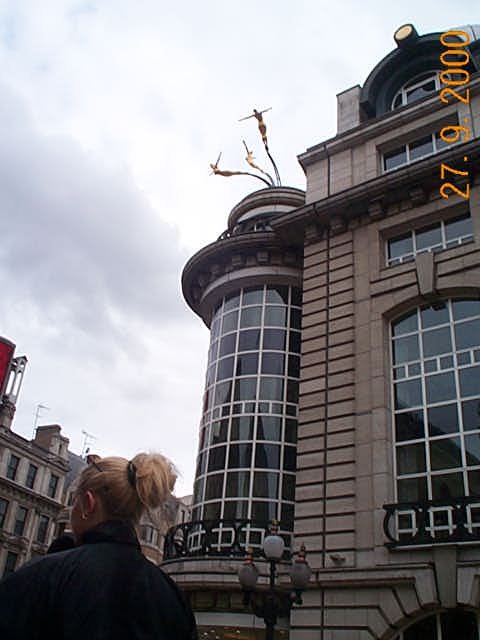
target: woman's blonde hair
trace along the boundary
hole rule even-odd
[[[107,518],[124,520],[137,524],[143,512],[159,508],[163,505],[173,489],[177,476],[177,472],[173,464],[161,454],[139,453],[130,461],[120,457],[110,457],[102,458],[93,454],[87,457],[88,466],[82,471],[78,479],[77,492],[90,490],[96,494],[100,499]]]

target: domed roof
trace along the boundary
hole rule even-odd
[[[469,35],[468,47],[471,55],[470,64],[466,67],[472,74],[480,69],[480,24],[472,24],[423,35],[418,35],[413,25],[405,25],[407,36],[402,41],[397,40],[398,46],[379,62],[368,76],[362,88],[360,99],[363,110],[367,117],[378,117],[392,108],[392,100],[399,89],[409,81],[422,74],[438,72],[444,69],[439,56],[445,48],[440,41],[440,36],[447,31],[463,31]],[[398,28],[396,34],[402,29]]]

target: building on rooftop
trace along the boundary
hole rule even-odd
[[[226,233],[192,257],[183,271],[183,291],[188,304],[211,331],[191,523],[179,526],[167,536],[165,567],[191,595],[202,637],[263,639],[263,623],[244,607],[236,573],[247,545],[258,551],[265,533],[265,519],[277,518],[289,552],[305,544],[313,574],[301,606],[295,606],[277,625],[276,639],[305,640],[479,640],[480,529],[480,253],[480,26],[472,25],[420,36],[413,25],[403,25],[395,34],[396,47],[377,64],[364,83],[338,94],[338,133],[298,156],[306,176],[306,192],[277,186],[250,194],[231,211]],[[286,565],[280,568],[279,585],[286,589]],[[265,565],[257,561],[264,577]]]

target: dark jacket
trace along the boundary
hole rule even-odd
[[[121,522],[107,522],[86,533],[80,547],[50,555],[26,565],[0,582],[0,638],[7,640],[194,640],[197,636],[193,615],[173,581],[158,567],[144,557],[133,529]]]

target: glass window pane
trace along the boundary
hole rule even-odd
[[[262,311],[262,307],[258,306],[253,307],[248,307],[241,310],[240,327],[246,327],[261,326]]]
[[[227,440],[228,432],[228,419],[223,419],[223,420],[212,423],[210,430],[210,445],[218,444]]]
[[[432,470],[438,470],[461,467],[462,466],[461,455],[461,446],[459,437],[454,437],[452,438],[446,438],[430,441],[430,462]]]
[[[406,146],[404,145],[390,152],[384,154],[383,158],[384,164],[384,170],[387,171],[391,170],[404,164],[406,164],[407,160]]]
[[[232,385],[231,381],[227,381],[229,382],[224,382],[216,385],[215,390],[215,405],[225,404],[230,402]]]
[[[212,503],[208,503],[204,505],[203,519],[208,520],[220,520],[221,502],[214,502]]]
[[[469,494],[471,496],[480,496],[480,471],[477,470],[468,472]]]
[[[456,404],[437,406],[428,409],[428,423],[430,436],[437,436],[450,433],[454,433],[459,431],[459,424]]]
[[[230,471],[227,473],[226,490],[226,497],[248,497],[249,495],[250,479],[251,475],[250,471]]]
[[[252,460],[252,443],[242,443],[240,444],[230,444],[228,467],[230,468],[250,468]]]
[[[282,420],[280,417],[268,416],[263,416],[259,415],[257,421],[257,440],[266,440],[281,441],[281,430]]]
[[[411,411],[397,414],[395,417],[396,441],[412,440],[425,437],[424,428],[423,410],[418,411]]]
[[[228,332],[233,331],[237,329],[238,319],[238,311],[233,311],[223,316],[222,331],[222,335]]]
[[[224,469],[225,465],[226,451],[226,446],[221,446],[219,447],[211,448],[209,451],[208,470],[209,472]]]
[[[418,444],[404,445],[397,447],[397,471],[399,475],[403,475],[425,471],[426,466],[425,459],[425,450],[423,442]]]
[[[300,357],[295,355],[289,355],[288,360],[288,376],[290,377],[299,378],[300,370]]]
[[[232,333],[225,336],[221,339],[220,344],[219,356],[221,357],[229,354],[234,353],[235,349],[236,337],[236,333]]]
[[[209,476],[208,475],[206,479],[205,492],[205,500],[208,500],[222,497],[223,485],[223,473],[222,473]]]
[[[475,366],[462,369],[459,372],[459,376],[461,393],[461,397],[476,396],[480,395],[480,366]]]
[[[466,431],[480,429],[480,400],[479,398],[463,402],[462,403],[462,409],[463,429]]]
[[[255,304],[262,304],[263,302],[264,291],[262,286],[262,288],[248,288],[243,290],[242,306],[250,305]]]
[[[388,243],[388,256],[390,260],[408,255],[413,255],[413,241],[412,234],[410,231],[409,233],[389,240]]]
[[[295,443],[297,442],[297,419],[286,419],[285,426],[285,441]]]
[[[290,326],[292,329],[296,329],[300,330],[301,328],[301,310],[292,308],[290,311]]]
[[[231,440],[252,440],[253,436],[254,416],[242,416],[238,417],[232,418],[231,433]]]
[[[265,309],[264,326],[272,326],[285,327],[287,324],[287,308],[278,306],[267,306]]]
[[[465,215],[445,223],[445,233],[447,242],[451,240],[459,238],[463,236],[471,235],[473,233],[472,226],[472,222],[470,214]]]
[[[425,382],[426,388],[427,403],[433,403],[450,400],[454,399],[456,395],[454,375],[452,371],[447,373],[444,373],[427,376]]]
[[[457,349],[466,349],[480,345],[480,318],[455,324],[455,337]]]
[[[301,336],[300,332],[291,330],[290,332],[289,341],[289,351],[295,353],[300,353],[301,343]],[[266,348],[265,346],[264,344],[264,348]]]
[[[288,287],[284,286],[277,286],[275,287],[267,287],[266,292],[266,304],[281,304],[288,305]]]
[[[467,464],[469,466],[475,466],[480,465],[480,435],[478,434],[465,435],[465,444]]]
[[[412,161],[425,156],[433,153],[433,145],[432,134],[421,139],[415,141],[409,144],[410,157],[410,161]]]
[[[424,249],[430,248],[434,246],[442,243],[441,230],[440,224],[439,223],[435,225],[424,229],[416,231],[415,236],[415,245],[417,251]]]
[[[457,320],[474,316],[480,315],[480,300],[457,300],[452,303],[453,315],[454,319]]]
[[[465,495],[464,488],[463,477],[463,473],[452,473],[448,474],[444,474],[432,476],[432,500],[447,500],[451,498],[460,497]]]
[[[283,474],[282,489],[282,496],[284,500],[294,501],[295,497],[295,476],[288,474]]]
[[[406,92],[406,98],[407,104],[411,104],[411,103],[421,99],[426,96],[436,91],[436,87],[435,80],[431,78],[431,80]]]
[[[295,306],[301,307],[302,305],[302,293],[301,289],[295,288],[295,287],[291,289],[291,304]]]
[[[235,381],[235,387],[234,398],[236,401],[249,400],[254,400],[256,397],[257,381],[257,377],[251,377],[249,378],[240,378]]]
[[[422,391],[420,378],[413,380],[399,382],[395,384],[395,409],[404,409],[417,407],[422,404]]]
[[[203,494],[204,478],[202,477],[195,481],[194,491],[193,502],[195,504],[203,500]]]
[[[392,332],[393,336],[397,336],[416,331],[418,328],[417,312],[415,311],[399,319],[392,324]]]
[[[223,518],[229,520],[235,520],[246,519],[248,516],[248,501],[242,501],[236,500],[234,501],[225,501],[224,506],[224,511]]]
[[[253,497],[263,497],[277,499],[278,497],[279,477],[279,473],[265,472],[255,472],[254,476]]]
[[[422,338],[423,343],[424,357],[429,357],[443,353],[450,353],[452,350],[450,326],[431,330],[424,332]]]
[[[443,324],[449,323],[449,315],[447,305],[443,305],[435,308],[429,307],[422,309],[420,314],[421,318],[421,324],[423,329],[425,329]]]
[[[280,353],[276,353],[264,352],[262,356],[262,361],[261,372],[265,374],[284,375],[285,361],[284,354]]]
[[[287,402],[292,403],[298,403],[299,393],[299,384],[298,380],[294,380],[288,379],[287,384]]]
[[[292,472],[296,471],[296,447],[284,446],[284,458],[283,467],[285,471],[292,471]]]
[[[233,373],[234,357],[228,357],[222,359],[218,361],[217,370],[217,381],[224,380],[224,379],[233,377]]]
[[[256,443],[255,460],[255,467],[260,468],[275,469],[279,469],[280,465],[280,446],[272,444]]]
[[[239,336],[239,340],[238,351],[258,350],[260,346],[260,329],[251,329],[247,330],[240,331]]]
[[[224,306],[223,311],[226,312],[236,308],[239,306],[240,295],[237,293],[235,293],[225,297],[224,302]]]
[[[436,132],[435,137],[435,143],[437,151],[437,152],[442,150],[450,146],[452,143],[444,141],[440,136],[440,132]]]
[[[286,330],[270,329],[265,329],[263,336],[263,349],[269,349],[280,350],[284,351],[286,347]]]
[[[266,377],[262,376],[260,382],[259,400],[274,400],[278,401],[283,399],[283,382],[284,382],[282,378]]]
[[[259,522],[265,523],[269,523],[273,520],[278,518],[277,513],[277,502],[264,502],[256,501],[252,503],[252,512],[251,516],[252,520]]]
[[[294,520],[294,504],[287,504],[283,503],[281,509],[281,526],[287,529],[292,529]]]
[[[427,483],[425,477],[419,477],[417,478],[413,478],[403,479],[398,481],[398,498],[399,502],[414,502],[425,501],[427,498]]]
[[[396,338],[393,342],[393,358],[394,364],[399,364],[405,362],[409,362],[414,360],[418,360],[420,356],[419,352],[418,335],[414,334],[406,337]]]
[[[246,353],[244,354],[237,355],[236,376],[258,374],[258,353]]]

